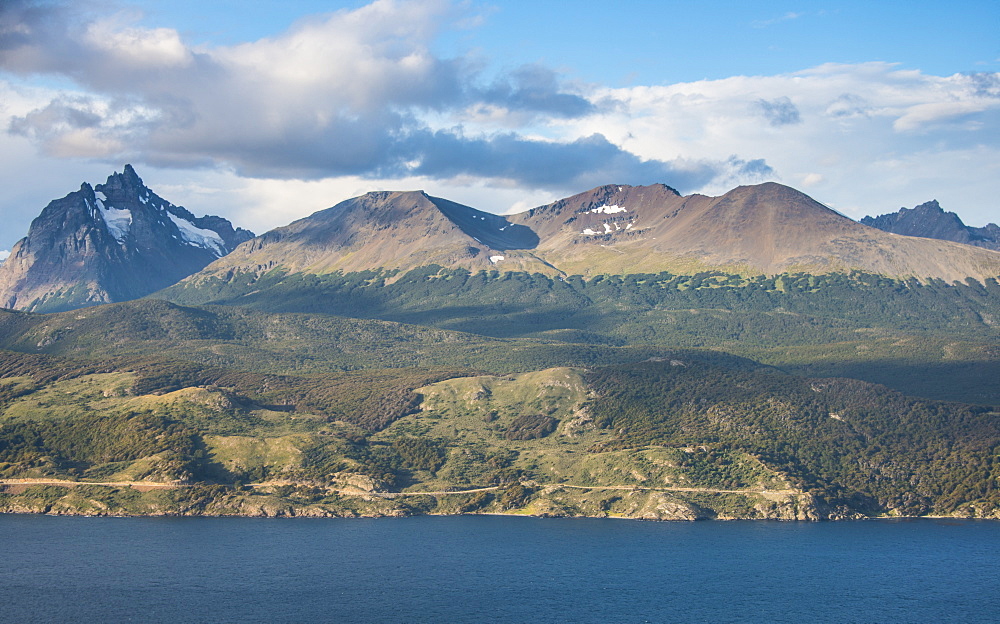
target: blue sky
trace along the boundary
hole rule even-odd
[[[767,75],[793,71],[826,63],[890,62],[940,75],[963,71],[1000,71],[1000,11],[994,1],[964,2],[795,2],[682,1],[600,2],[581,0],[513,1],[468,3],[469,23],[441,36],[432,46],[442,56],[458,56],[478,47],[497,66],[541,63],[558,68],[579,79],[618,87],[634,84],[660,84],[743,75]],[[133,3],[147,14],[143,21],[149,28],[167,25],[180,30],[195,43],[232,44],[264,38],[293,25],[299,18],[339,9],[357,9],[368,3],[301,0],[241,2],[234,0],[147,0]]]
[[[0,8],[0,248],[9,248],[47,202],[132,163],[152,189],[198,214],[218,213],[260,233],[370,189],[420,189],[496,213],[526,209],[604,183],[667,183],[686,193],[719,194],[737,185],[773,180],[789,184],[855,219],[936,199],[975,226],[1000,218],[1000,2],[950,2],[492,2],[378,0],[374,2],[129,0],[75,2],[6,0]]]

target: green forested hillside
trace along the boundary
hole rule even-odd
[[[538,274],[507,272],[478,272],[429,266],[402,274],[391,271],[325,275],[270,273],[179,284],[157,295],[184,304],[218,303],[247,306],[268,311],[320,313],[369,318],[374,317],[497,336],[546,336],[546,332],[572,330],[583,336],[593,333],[620,343],[661,343],[687,333],[691,344],[715,340],[758,344],[823,342],[850,337],[858,328],[880,328],[892,332],[925,332],[958,336],[987,332],[994,338],[1000,335],[1000,285],[994,280],[947,284],[942,281],[899,280],[864,273],[813,275],[801,274],[745,277],[712,272],[683,276],[666,273],[601,276],[586,280],[578,276],[553,278]],[[695,309],[730,313],[695,318],[681,314],[634,318],[635,313],[655,311],[681,313]]]
[[[502,373],[518,372],[563,365],[584,366],[632,362],[683,352],[702,360],[722,362],[730,366],[761,366],[755,362],[723,352],[651,345],[621,346],[533,339],[501,338],[386,321],[300,313],[271,314],[243,308],[224,306],[185,307],[158,300],[120,303],[49,315],[0,310],[0,349],[87,359],[112,357],[141,358],[152,356],[261,373],[286,373],[303,374],[381,368],[446,367]]]
[[[717,273],[554,278],[522,273],[478,273],[429,267],[407,273],[247,277],[196,291],[178,288],[163,293],[181,304],[152,299],[45,315],[0,311],[0,510],[62,513],[336,515],[493,512],[676,519],[717,518],[810,519],[929,514],[997,517],[1000,439],[1000,329],[1000,286],[994,281],[955,284],[893,280],[865,274],[745,278]]]
[[[888,385],[906,393],[933,398],[993,404],[1000,400],[1000,285],[994,280],[947,284],[942,281],[896,280],[869,274],[790,275],[745,277],[715,273],[680,276],[670,274],[552,278],[537,274],[462,271],[428,267],[403,274],[389,272],[318,275],[271,273],[179,285],[160,294],[183,303],[216,302],[276,312],[298,312],[384,319],[507,339],[516,338],[591,345],[715,348],[805,375],[854,377]],[[584,363],[545,361],[547,366]]]
[[[711,445],[709,452],[735,448],[750,453],[796,479],[799,485],[822,498],[870,511],[892,508],[906,514],[947,513],[966,502],[979,501],[992,506],[1000,502],[1000,458],[996,457],[1000,439],[1000,414],[987,408],[914,399],[872,384],[844,379],[808,379],[759,371],[714,370],[706,374],[696,365],[680,368],[651,363],[595,370],[585,377],[602,400],[595,402],[592,412],[596,425],[617,431],[616,438],[607,445],[628,447],[655,444],[670,446]]]
[[[488,511],[660,518],[761,517],[810,519],[886,514],[951,514],[990,516],[998,512],[997,452],[1000,447],[1000,415],[985,408],[913,399],[861,381],[807,379],[740,364],[732,368],[687,357],[588,369],[560,368],[514,375],[473,375],[423,369],[372,370],[308,376],[269,375],[153,359],[114,359],[88,364],[53,356],[4,352],[0,363],[0,509],[100,513],[241,513],[337,515]],[[70,489],[60,479],[82,484]]]

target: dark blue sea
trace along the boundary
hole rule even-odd
[[[618,520],[493,517],[422,517],[399,519],[100,518],[0,515],[0,622],[18,622],[782,622],[1000,622],[1000,523],[986,521],[910,520],[825,523],[734,522],[656,523]]]

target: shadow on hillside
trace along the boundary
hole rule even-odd
[[[911,396],[946,401],[954,401],[1000,407],[1000,361],[930,362],[926,363],[900,362],[881,360],[869,362],[820,363],[801,365],[776,365],[782,370],[792,374],[813,377],[848,377],[880,384]]]
[[[441,307],[429,310],[401,311],[377,315],[382,319],[396,322],[420,325],[428,325],[442,329],[471,333],[498,338],[534,337],[545,332],[572,332],[555,340],[570,342],[571,335],[586,343],[619,346],[626,344],[624,339],[607,335],[607,315],[600,310],[566,306],[535,311],[524,310],[522,306],[513,307],[481,305],[458,305]],[[596,331],[587,331],[588,326]]]

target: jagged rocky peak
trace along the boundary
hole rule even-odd
[[[116,172],[109,176],[106,183],[98,186],[98,190],[106,194],[109,199],[117,199],[121,200],[133,197],[138,197],[141,191],[149,192],[141,179],[130,164],[126,164],[121,174]]]
[[[234,228],[229,221],[221,217],[211,215],[198,218],[183,207],[177,206],[159,196],[146,187],[131,165],[126,165],[122,173],[113,173],[104,184],[98,184],[94,190],[95,216],[99,216],[109,231],[119,242],[124,243],[130,238],[137,239],[159,235],[158,230],[165,230],[174,239],[184,244],[208,250],[217,258],[230,252],[239,244],[254,237],[252,232],[239,228]]]
[[[935,199],[911,208],[902,207],[898,212],[880,215],[876,217],[866,216],[860,222],[865,225],[896,234],[952,241],[1000,251],[1000,226],[991,223],[982,228],[967,226],[955,212],[945,211]]]
[[[114,172],[103,185],[81,184],[80,189],[49,203],[32,223],[27,236],[15,245],[7,262],[0,266],[0,305],[10,308],[44,311],[64,310],[82,306],[139,298],[170,285],[232,251],[239,244],[254,237],[253,233],[233,226],[227,219],[215,216],[197,217],[187,210],[164,199],[145,186],[130,164],[120,173]]]

